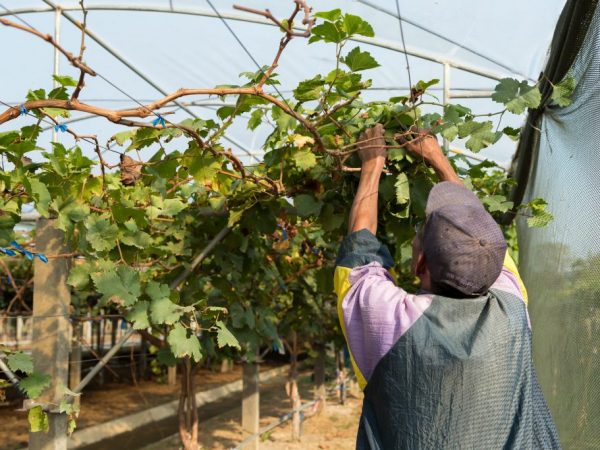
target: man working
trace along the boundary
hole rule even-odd
[[[531,357],[531,334],[526,306],[527,294],[514,263],[506,252],[507,246],[501,230],[474,194],[465,188],[433,136],[418,134],[405,148],[432,166],[441,182],[432,188],[426,207],[426,220],[413,241],[412,269],[421,282],[421,290],[415,296],[396,286],[388,270],[394,264],[388,249],[376,239],[378,188],[385,161],[383,128],[379,125],[366,132],[359,147],[362,168],[360,182],[350,215],[349,234],[342,243],[336,264],[335,287],[338,298],[338,311],[357,377],[365,393],[357,441],[357,449],[554,449],[560,447],[555,427],[537,380]]]

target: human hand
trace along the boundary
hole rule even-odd
[[[382,169],[385,162],[386,155],[385,142],[383,135],[385,130],[381,124],[377,124],[376,126],[368,129],[360,135],[357,145],[358,147],[358,154],[363,164],[363,168],[378,167]]]
[[[445,156],[435,136],[432,135],[428,130],[416,129],[417,130],[411,133],[412,139],[410,140],[405,139],[404,135],[397,136],[398,140],[403,144],[405,149],[417,157],[422,158],[427,162],[432,165],[441,158],[445,160]]]

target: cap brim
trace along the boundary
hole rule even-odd
[[[426,214],[427,216],[432,212],[442,207],[450,205],[461,205],[482,208],[484,207],[476,195],[464,186],[453,182],[446,181],[437,184],[433,187],[429,194],[426,206]]]

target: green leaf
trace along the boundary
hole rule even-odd
[[[125,130],[114,135],[111,139],[115,141],[119,146],[122,146],[126,141],[130,140],[134,137],[136,133],[135,130]]]
[[[297,100],[302,102],[306,101],[310,101],[319,99],[323,93],[323,89],[325,84],[325,80],[320,76],[322,75],[317,75],[311,79],[300,82],[294,91],[294,96]]]
[[[190,173],[198,183],[212,182],[218,172],[221,168],[221,164],[212,158],[199,156],[198,157],[189,157],[190,162],[188,168]]]
[[[322,40],[327,43],[339,43],[343,41],[347,36],[347,34],[339,29],[334,23],[330,22],[324,22],[324,23],[317,25],[312,28],[311,34],[311,38],[309,39],[309,43],[317,42]]]
[[[350,14],[345,14],[343,20],[343,30],[349,35],[354,35],[359,34],[368,37],[374,37],[374,31],[372,27],[368,22],[364,21],[361,17]]]
[[[556,104],[561,107],[569,106],[572,102],[572,96],[574,91],[576,87],[576,80],[571,76],[566,76],[562,81],[555,85],[554,84],[551,100]]]
[[[496,86],[494,94],[492,94],[492,99],[497,102],[505,105],[508,111],[517,114],[522,114],[526,108],[536,108],[540,105],[541,99],[541,94],[537,86],[531,86],[525,81],[520,81],[510,78],[505,78]]]
[[[197,362],[201,360],[202,355],[200,349],[200,343],[197,337],[192,334],[188,334],[188,330],[185,329],[181,323],[176,323],[166,339],[171,348],[174,355],[179,358],[189,356]]]
[[[175,366],[177,363],[177,358],[173,354],[169,348],[164,347],[160,349],[159,349],[157,353],[157,359],[159,363],[164,365],[167,366]]]
[[[400,205],[404,204],[409,201],[410,197],[410,190],[408,178],[405,173],[400,173],[397,177],[395,184],[394,183],[396,198],[396,202]]]
[[[40,396],[45,389],[50,386],[51,381],[51,377],[46,374],[42,374],[34,372],[19,382],[19,387],[29,398],[34,399]]]
[[[85,224],[87,230],[86,239],[96,251],[103,251],[110,250],[115,247],[118,234],[118,227],[110,222],[109,220],[98,215],[93,214],[88,217]]]
[[[301,194],[296,196],[294,200],[294,204],[296,208],[297,213],[302,217],[307,217],[311,215],[318,215],[320,211],[322,206],[322,202],[315,199],[312,195],[305,194]]]
[[[33,371],[33,361],[31,355],[26,354],[21,352],[17,352],[11,354],[7,356],[7,362],[10,369],[14,371],[21,371],[27,374],[31,374]]]
[[[360,47],[356,47],[350,51],[346,57],[341,60],[349,67],[351,71],[355,72],[374,68],[380,66],[377,62],[371,55],[369,52],[361,52]]]
[[[217,333],[217,339],[218,347],[222,348],[225,346],[229,346],[235,348],[239,350],[241,349],[240,345],[237,339],[230,331],[225,325],[222,321],[217,321],[215,324],[218,330]]]
[[[468,149],[476,153],[498,141],[503,134],[500,132],[493,132],[493,123],[489,121],[482,122],[468,121],[460,124],[458,127],[458,134],[461,139],[469,138],[465,144]]]
[[[85,289],[89,285],[90,277],[90,266],[88,262],[83,264],[76,264],[71,267],[67,283],[72,286],[77,290],[81,290]]]
[[[42,406],[36,406],[28,410],[28,420],[31,432],[48,432],[49,428],[49,425],[47,413],[43,410]]]
[[[316,12],[314,15],[315,17],[324,19],[328,21],[335,21],[340,18],[341,18],[342,14],[340,9],[338,8],[339,9],[335,9],[328,11],[320,12]]]
[[[122,303],[125,306],[130,306],[134,304],[141,295],[141,287],[139,279],[139,274],[133,269],[128,266],[119,265],[116,269],[93,273],[91,277],[99,293],[103,294],[103,299],[108,302]]]
[[[483,202],[488,208],[489,212],[506,212],[513,207],[513,202],[507,201],[505,196],[501,195],[491,195],[483,198]]]
[[[252,112],[247,126],[249,130],[255,130],[262,122],[264,115],[264,110],[262,109],[257,109]]]
[[[146,288],[146,292],[152,300],[150,306],[150,313],[153,324],[173,324],[177,322],[184,312],[184,309],[172,302],[170,298],[170,290],[167,285],[154,282],[149,282]]]
[[[541,198],[537,198],[532,200],[529,204],[525,205],[531,213],[531,217],[527,218],[527,223],[529,227],[537,227],[539,228],[547,226],[555,217],[547,210],[547,202]]]
[[[40,181],[36,178],[28,178],[26,183],[24,185],[28,184],[28,190],[35,202],[35,206],[40,215],[44,217],[48,217],[49,213],[48,209],[51,201],[51,197],[49,192],[45,184]]]
[[[53,75],[52,78],[60,84],[65,87],[73,87],[77,86],[77,81],[73,78],[71,76],[65,75]]]
[[[142,249],[148,248],[151,244],[151,236],[147,233],[139,230],[137,224],[133,218],[132,218],[125,222],[124,224],[126,231],[121,235],[120,240],[123,244],[136,247]]]
[[[161,130],[153,128],[138,128],[132,138],[132,141],[128,149],[141,149],[145,147],[149,146],[158,141],[161,134]]]
[[[184,209],[187,208],[188,205],[181,200],[177,198],[171,199],[165,199],[163,203],[163,208],[161,212],[161,215],[172,217],[175,216]]]
[[[235,210],[230,210],[229,213],[228,223],[228,227],[232,227],[237,223],[238,223],[241,218],[242,217],[245,210],[246,209],[239,209]]]
[[[149,302],[145,301],[138,301],[129,312],[126,317],[128,321],[132,322],[133,328],[137,330],[150,328],[150,324],[148,314]]]
[[[299,150],[293,154],[293,159],[297,167],[301,170],[307,170],[315,166],[317,162],[316,158],[313,152],[309,150]]]
[[[522,128],[515,128],[507,126],[503,128],[502,133],[507,136],[512,140],[514,141],[518,141],[520,137],[521,129]]]

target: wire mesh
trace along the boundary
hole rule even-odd
[[[524,223],[519,224],[521,272],[530,295],[530,312],[532,321],[534,360],[541,385],[557,425],[562,444],[567,449],[600,449],[600,186],[597,181],[600,165],[600,128],[597,123],[600,110],[600,9],[596,8],[595,15],[585,41],[569,73],[577,82],[572,104],[565,108],[554,107],[547,110],[543,118],[538,156],[530,181],[527,195],[528,199],[541,197],[547,200],[556,219],[545,229],[528,229]]]

